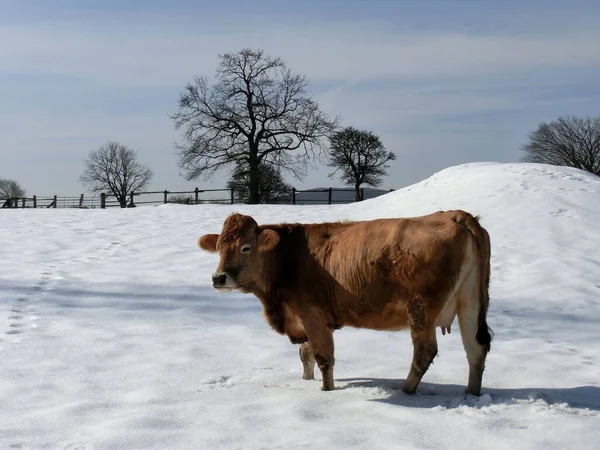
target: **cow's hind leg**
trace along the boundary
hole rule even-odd
[[[479,396],[481,388],[483,375],[488,348],[485,344],[481,345],[477,340],[479,311],[476,303],[477,299],[471,304],[464,304],[459,306],[458,314],[458,318],[462,340],[466,353],[469,366],[469,376],[467,390],[469,394]]]
[[[310,341],[300,344],[299,353],[300,359],[303,365],[303,380],[314,380],[314,373],[315,359]]]
[[[408,302],[407,308],[410,324],[410,328],[413,345],[413,358],[410,370],[403,387],[404,392],[411,394],[415,392],[423,376],[428,369],[431,363],[437,354],[438,349],[436,335],[436,321],[437,315],[433,315],[433,311],[428,311],[428,307],[431,303],[428,299],[418,296]]]
[[[415,392],[422,378],[428,369],[433,360],[437,354],[438,349],[436,335],[436,329],[434,325],[430,325],[424,330],[415,330],[411,329],[411,335],[413,343],[413,357],[411,367],[408,375],[405,381],[403,389],[405,393],[411,394]]]
[[[464,217],[457,222],[464,226],[470,231],[474,238],[471,242],[470,248],[477,248],[477,253],[471,252],[466,254],[471,255],[470,262],[465,262],[465,267],[471,267],[470,272],[461,287],[458,299],[458,317],[462,340],[466,352],[469,365],[469,376],[467,392],[473,395],[480,395],[482,380],[487,354],[490,350],[492,336],[486,319],[489,302],[490,252],[490,239],[488,233],[478,225],[477,220],[470,217]]]
[[[458,300],[458,318],[463,345],[465,350],[469,366],[469,376],[467,388],[468,393],[479,397],[481,388],[486,357],[490,349],[491,336],[486,321],[485,310],[482,310],[482,302],[479,296],[487,294],[487,286],[478,284],[486,282],[480,280],[480,275],[477,271],[473,271],[467,278],[461,289]]]

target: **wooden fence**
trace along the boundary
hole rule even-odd
[[[98,198],[90,198],[84,199],[84,195],[82,194],[78,197],[60,197],[56,195],[49,197],[39,197],[35,195],[31,197],[19,197],[9,198],[5,200],[0,200],[0,208],[83,208],[93,207],[101,205]]]
[[[192,191],[156,191],[134,192],[129,195],[125,207],[136,207],[142,205],[152,205],[172,203],[191,204],[228,204],[243,203],[238,197],[233,189],[200,189],[196,188]],[[99,196],[85,197],[83,193],[78,197],[59,197],[55,195],[50,197],[36,197],[10,198],[6,200],[0,200],[0,208],[97,208],[122,207],[121,203],[112,196],[103,193]],[[354,188],[332,188],[324,188],[299,190],[293,187],[288,194],[267,203],[276,204],[325,204],[348,203],[356,201]],[[364,200],[367,192],[367,198],[372,198],[387,192],[382,190],[370,190],[366,191],[363,187],[360,191],[360,200]],[[335,193],[345,193],[336,198]]]

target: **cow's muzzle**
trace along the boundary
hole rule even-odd
[[[235,288],[235,284],[230,276],[225,272],[217,274],[212,275],[212,283],[213,287],[219,291],[226,292],[231,290]]]
[[[227,275],[226,273],[222,273],[220,274],[216,274],[212,276],[212,282],[214,287],[220,287],[224,286],[227,281]]]

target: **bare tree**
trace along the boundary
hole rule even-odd
[[[387,174],[388,162],[396,159],[396,155],[386,150],[379,137],[371,132],[361,130],[351,127],[347,127],[331,135],[328,166],[335,168],[334,172],[330,173],[328,177],[333,177],[337,171],[341,171],[341,179],[346,185],[354,186],[356,194],[356,201],[361,201],[360,189],[362,184],[367,184],[377,188],[382,182],[382,178]]]
[[[570,117],[561,117],[549,123],[540,123],[537,129],[529,134],[528,142],[521,149],[526,153],[522,160],[526,162],[541,163],[578,168],[600,176],[600,117]]]
[[[98,149],[91,152],[85,162],[84,172],[79,179],[91,192],[104,192],[115,197],[124,209],[127,205],[127,198],[132,192],[144,189],[154,176],[152,170],[138,161],[137,151],[127,147],[114,141],[109,141]]]
[[[179,154],[179,166],[188,172],[185,177],[188,181],[203,175],[208,180],[218,169],[240,163],[247,166],[249,182],[249,203],[259,203],[259,169],[267,163],[291,172],[299,180],[305,175],[307,160],[311,157],[321,155],[326,148],[326,138],[337,125],[338,119],[330,120],[306,94],[305,89],[308,83],[304,76],[293,74],[282,59],[265,55],[262,50],[244,49],[236,53],[229,53],[219,56],[220,61],[216,70],[216,83],[210,87],[207,76],[195,77],[193,84],[187,84],[178,102],[178,111],[170,116],[174,121],[176,129],[184,128],[184,144],[176,144]]]
[[[15,199],[15,205],[16,203],[16,199],[25,197],[25,190],[16,181],[7,179],[0,179],[0,201],[6,202],[10,199]],[[11,207],[12,200],[11,202],[8,202],[8,207]]]
[[[21,198],[25,196],[25,190],[21,187],[17,181],[6,179],[0,179],[0,199],[5,200],[9,198]]]
[[[272,165],[262,163],[259,167],[258,174],[258,203],[275,203],[290,200],[292,187],[285,182],[280,170],[276,167]],[[237,164],[227,184],[228,189],[233,189],[236,201],[247,203],[250,201],[250,178],[248,164]]]

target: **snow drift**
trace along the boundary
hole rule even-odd
[[[169,205],[122,210],[0,210],[0,448],[322,448],[594,448],[600,437],[600,340],[597,328],[600,321],[600,178],[574,169],[531,164],[472,163],[446,169],[415,185],[356,204],[329,206]],[[195,242],[202,233],[219,231],[225,216],[234,211],[250,214],[259,222],[316,221],[417,215],[457,207],[479,215],[492,239],[492,259],[489,322],[495,333],[484,376],[481,398],[464,396],[467,363],[458,332],[439,337],[439,353],[415,396],[404,395],[399,389],[410,363],[412,349],[408,332],[390,333],[346,328],[335,333],[337,391],[321,392],[318,370],[316,381],[303,381],[296,347],[269,329],[262,319],[260,302],[251,296],[239,294],[218,295],[210,286],[210,276],[218,259],[199,250]]]

